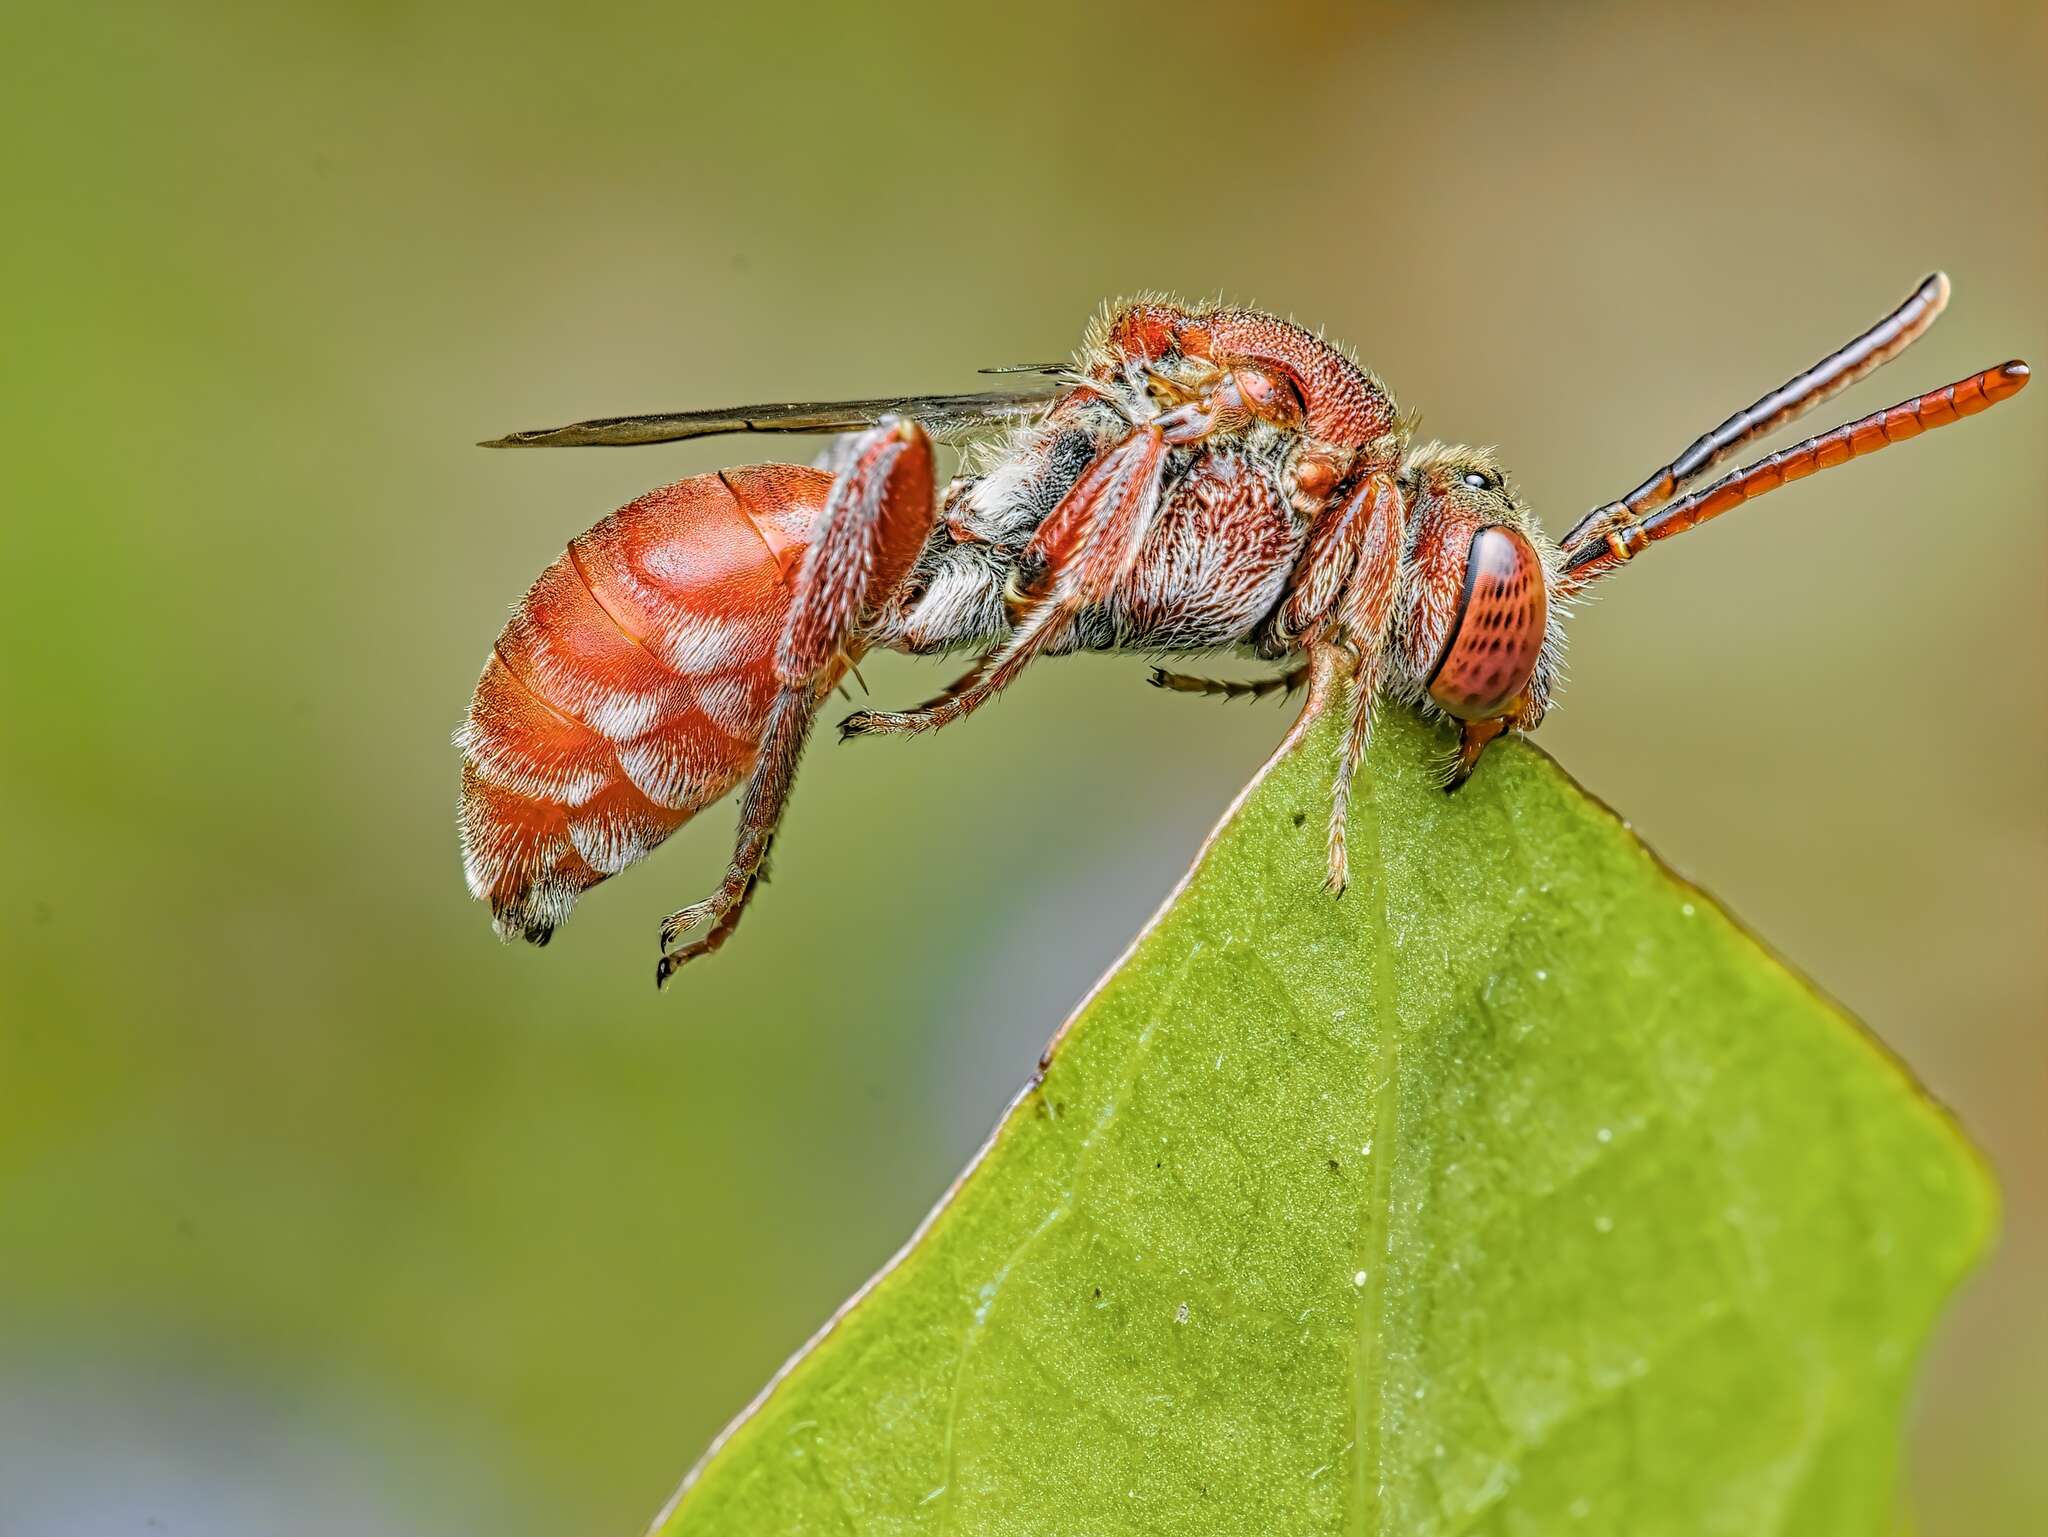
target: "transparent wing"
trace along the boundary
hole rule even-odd
[[[720,409],[634,415],[596,419],[560,427],[517,432],[479,444],[490,448],[598,446],[632,446],[672,442],[723,434],[758,433],[826,434],[867,429],[890,415],[916,420],[941,443],[957,444],[976,435],[1037,420],[1068,386],[1053,379],[1031,389],[950,395],[901,396],[832,402],[779,402]]]

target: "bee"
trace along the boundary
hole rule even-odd
[[[1327,831],[1327,887],[1344,890],[1348,796],[1383,696],[1456,722],[1461,742],[1446,779],[1455,788],[1502,732],[1536,729],[1559,686],[1564,621],[1581,594],[1652,546],[1790,482],[1989,408],[2027,384],[2027,366],[2009,361],[1811,438],[1697,486],[1733,455],[1890,361],[1925,332],[1948,302],[1948,279],[1935,273],[1878,324],[1700,437],[1625,496],[1597,507],[1553,543],[1489,451],[1415,440],[1386,387],[1343,350],[1272,314],[1149,297],[1108,307],[1088,329],[1071,366],[999,370],[1030,382],[998,391],[620,417],[510,435],[484,447],[658,444],[720,433],[839,433],[816,465],[762,464],[696,476],[645,494],[578,536],[534,584],[497,639],[456,739],[463,761],[460,823],[467,882],[503,937],[545,944],[584,891],[642,858],[700,810],[741,788],[736,847],[717,890],[662,920],[656,985],[729,940],[761,879],[803,749],[825,700],[868,651],[979,652],[972,668],[937,696],[907,711],[858,710],[839,723],[842,737],[927,733],[968,717],[1039,659],[1087,649],[1174,656],[1236,650],[1278,665],[1259,682],[1225,683],[1154,668],[1155,686],[1223,697],[1307,690],[1282,752],[1331,710],[1343,721]],[[940,486],[935,446],[962,449],[961,473]]]

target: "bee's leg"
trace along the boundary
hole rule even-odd
[[[1308,682],[1310,667],[1306,663],[1287,672],[1251,681],[1215,679],[1175,672],[1156,667],[1152,669],[1148,679],[1152,686],[1172,691],[1232,699],[1245,698],[1258,699],[1277,693],[1292,693]]]
[[[964,718],[1007,686],[1029,662],[1059,645],[1088,606],[1102,602],[1129,568],[1149,530],[1159,504],[1166,438],[1156,425],[1137,428],[1085,472],[1041,526],[1024,553],[1028,562],[1045,570],[1041,594],[1026,609],[1007,640],[941,694],[913,710],[900,712],[856,711],[841,722],[841,736],[926,732]]]
[[[686,962],[711,953],[720,948],[735,930],[755,890],[766,874],[765,857],[753,877],[747,883],[740,895],[715,923],[699,938],[663,954],[657,964],[657,989],[664,987],[669,979]]]
[[[1406,519],[1405,503],[1391,474],[1376,472],[1365,477],[1340,501],[1327,508],[1311,533],[1282,616],[1288,631],[1319,636],[1318,644],[1353,657],[1349,680],[1348,715],[1328,824],[1326,885],[1340,895],[1348,883],[1348,815],[1352,783],[1370,740],[1373,712],[1383,675],[1384,655],[1399,578]],[[1311,704],[1289,738],[1296,739],[1316,710],[1315,677],[1311,675]],[[1311,645],[1311,664],[1316,662],[1317,648]]]
[[[819,692],[809,687],[783,690],[772,710],[757,761],[742,796],[738,833],[726,876],[713,894],[664,918],[659,935],[663,952],[657,966],[656,987],[663,986],[684,963],[718,947],[730,935],[757,882],[792,787],[801,752],[814,721],[819,700]],[[696,942],[676,948],[683,935],[706,923],[711,926]]]
[[[796,768],[822,699],[850,664],[856,627],[871,598],[903,581],[937,517],[930,438],[913,423],[891,421],[861,436],[826,503],[793,583],[794,595],[771,661],[780,689],[769,711],[752,773],[743,792],[736,843],[726,876],[711,896],[664,919],[656,985],[664,984],[684,963],[719,946],[729,937],[756,882],[793,786]],[[712,926],[697,941],[676,949],[682,935],[705,923]]]

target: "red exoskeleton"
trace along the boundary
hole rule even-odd
[[[1987,408],[2023,388],[2029,370],[2015,360],[1786,448],[1688,493],[1735,452],[1880,367],[1920,336],[1947,303],[1948,280],[1936,273],[1879,324],[1703,436],[1626,496],[1597,508],[1553,544],[1486,451],[1413,441],[1384,386],[1335,347],[1269,314],[1148,299],[1112,307],[1089,330],[1073,365],[1022,391],[618,418],[508,437],[491,446],[641,444],[727,432],[843,432],[816,467],[769,464],[705,474],[651,492],[596,524],[541,575],[498,639],[457,739],[464,758],[461,824],[468,883],[503,935],[544,944],[584,891],[648,853],[693,814],[744,783],[736,848],[718,890],[663,921],[657,983],[731,936],[761,875],[804,745],[826,696],[869,649],[925,654],[979,648],[973,669],[931,701],[905,712],[856,711],[840,724],[843,736],[931,731],[972,714],[1036,659],[1090,648],[1167,655],[1240,649],[1283,666],[1262,683],[1219,683],[1155,669],[1158,686],[1224,696],[1306,687],[1306,704],[1282,750],[1328,710],[1344,712],[1328,825],[1328,887],[1345,887],[1347,800],[1382,695],[1452,718],[1462,732],[1451,784],[1470,774],[1490,740],[1540,724],[1558,681],[1563,621],[1575,597],[1648,547],[1786,483]],[[939,486],[933,440],[965,448],[961,474]]]

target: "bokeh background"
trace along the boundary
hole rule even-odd
[[[10,7],[3,32],[0,377],[0,1533],[636,1533],[717,1428],[918,1220],[1024,1079],[1047,1035],[1155,905],[1286,716],[1157,694],[1130,658],[1048,665],[970,727],[926,741],[814,746],[768,889],[736,944],[656,998],[654,924],[722,868],[729,808],[593,896],[547,952],[499,948],[457,872],[451,731],[504,611],[571,534],[648,486],[759,453],[727,442],[605,454],[484,454],[475,438],[615,410],[976,386],[975,367],[1063,355],[1105,295],[1152,286],[1259,301],[1350,340],[1434,433],[1497,443],[1553,530],[1884,310],[1936,264],[1956,279],[1950,317],[1908,360],[1842,403],[1858,412],[2015,354],[2048,355],[2048,23],[2031,3],[1882,6],[900,6],[860,13],[670,3]],[[1574,628],[1571,688],[1543,744],[1907,1057],[1997,1164],[2009,1201],[2003,1248],[1942,1328],[1913,1428],[1910,1480],[1927,1533],[2031,1533],[2048,1524],[2047,797],[2048,398],[2027,398],[1980,423],[1810,484],[1635,567]],[[934,668],[885,658],[866,672],[884,702],[927,691]]]

